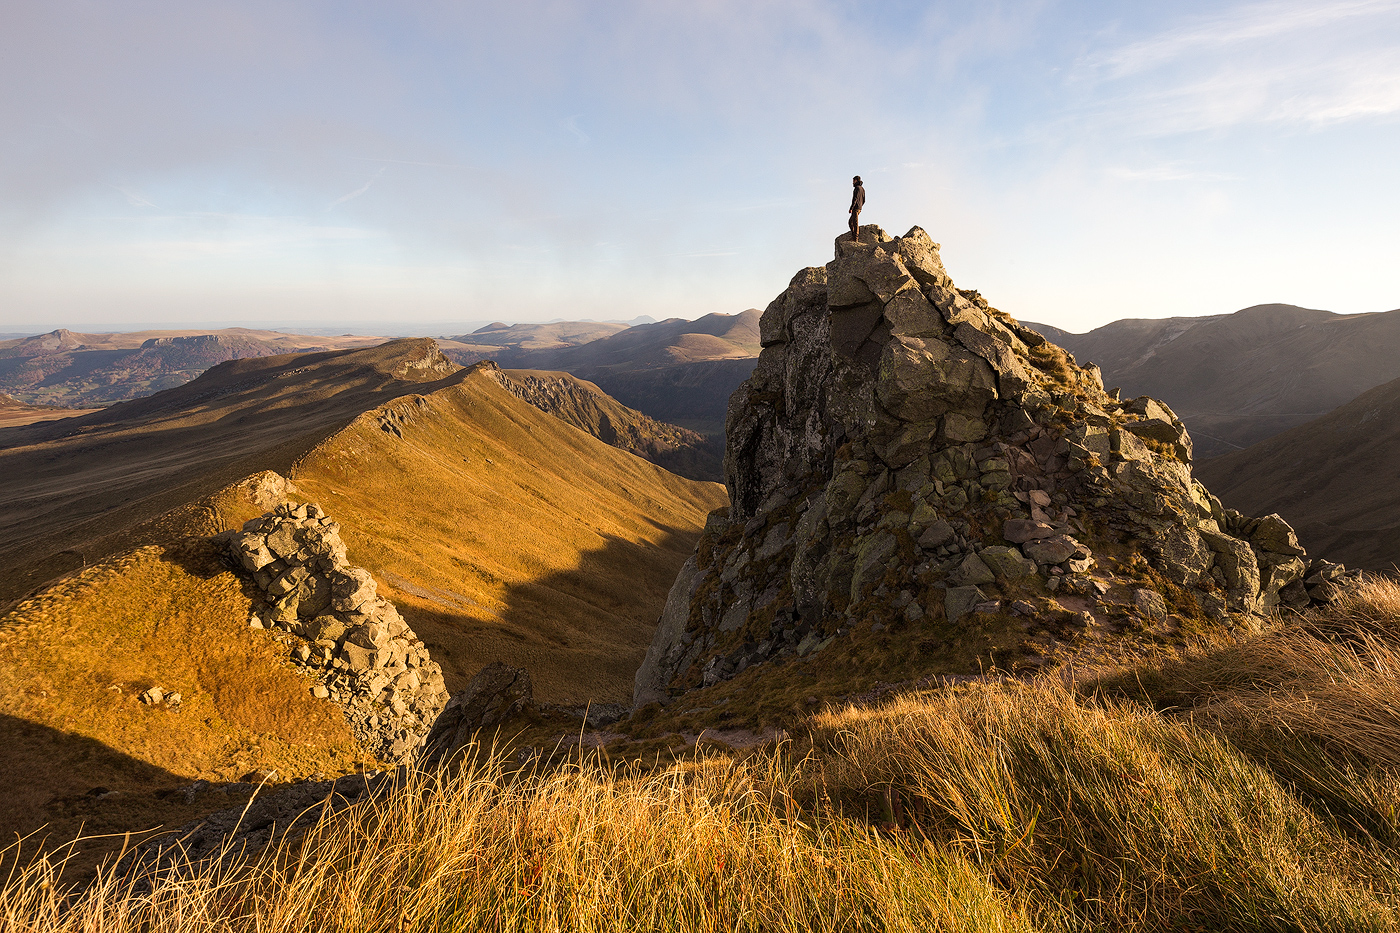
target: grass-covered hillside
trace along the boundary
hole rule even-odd
[[[82,892],[65,887],[56,860],[24,860],[6,883],[0,925],[28,931],[557,930],[1388,930],[1398,926],[1400,839],[1400,586],[1376,581],[1333,606],[1250,636],[1217,640],[1133,668],[963,686],[903,695],[877,706],[824,709],[782,746],[746,755],[717,753],[653,766],[619,764],[601,756],[520,771],[513,756],[484,756],[457,773],[408,775],[392,790],[325,821],[311,835],[251,864],[228,860],[221,870],[191,867],[150,880],[107,876]]]
[[[81,832],[118,835],[83,844],[81,866],[124,844],[122,834],[175,826],[232,803],[220,789],[248,774],[274,772],[273,784],[378,767],[353,741],[339,708],[312,695],[310,682],[288,661],[295,644],[248,626],[257,590],[232,571],[214,535],[263,513],[285,489],[299,501],[316,500],[339,524],[353,563],[368,568],[443,668],[453,693],[490,660],[521,659],[535,675],[536,693],[543,701],[625,701],[669,587],[711,509],[723,501],[723,486],[686,480],[587,434],[514,397],[481,370],[416,384],[391,375],[420,341],[360,352],[372,359],[339,393],[332,376],[354,363],[343,355],[264,372],[259,360],[241,393],[275,400],[272,414],[187,397],[188,385],[150,403],[157,415],[95,430],[114,462],[102,468],[95,453],[65,499],[63,477],[9,476],[40,521],[75,500],[128,544],[113,555],[77,554],[88,565],[0,611],[0,778],[10,790],[0,798],[0,838],[38,832],[29,845],[54,844]],[[243,421],[248,439],[261,423],[294,424],[299,407],[309,428],[286,471],[296,486],[265,472],[205,496],[191,496],[252,457],[218,446],[212,424]],[[169,508],[134,531],[121,525],[127,495],[142,495]],[[43,463],[78,444],[60,438],[60,446],[5,451],[16,463]],[[181,695],[179,706],[141,703],[141,693],[155,686]],[[321,392],[275,391],[297,378]],[[24,542],[0,533],[11,554],[24,554]],[[198,779],[216,785],[210,794],[188,792]]]

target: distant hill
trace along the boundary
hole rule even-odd
[[[46,421],[86,414],[90,410],[71,409],[53,406],[32,405],[0,392],[0,428],[24,425],[40,421]]]
[[[702,481],[724,482],[722,438],[708,438],[696,432],[663,422],[623,405],[593,384],[566,373],[531,370],[510,370],[501,372],[503,386],[520,398],[610,444],[652,461],[681,476]]]
[[[438,339],[439,346],[450,358],[466,366],[483,359],[495,359],[504,366],[516,358],[514,354],[535,351],[558,350],[587,343],[613,335],[628,328],[627,324],[615,322],[586,322],[565,321],[546,323],[490,324],[472,333]]]
[[[1125,397],[1148,395],[1166,400],[1189,426],[1200,460],[1243,448],[1322,415],[1376,386],[1400,376],[1400,311],[1346,315],[1279,304],[1253,306],[1229,315],[1151,320],[1131,319],[1116,321],[1085,334],[1073,334],[1047,325],[1027,324],[1072,352],[1080,362],[1094,361],[1102,368],[1106,385],[1121,387]]]
[[[750,375],[761,349],[758,328],[761,311],[752,308],[737,315],[712,313],[693,321],[674,319],[632,327],[611,336],[574,347],[524,352],[512,359],[511,367],[563,370],[594,383],[617,400],[652,417],[709,435],[722,434],[729,398],[740,383]]]
[[[369,346],[384,342],[384,337],[360,336],[323,337],[234,328],[211,332],[189,331],[147,331],[126,333],[82,334],[63,329],[36,336],[0,342],[0,389],[24,402],[75,408],[92,408],[146,395],[190,381],[213,365],[233,359],[264,357],[292,352],[308,352]]]
[[[1197,473],[1227,506],[1256,514],[1278,512],[1295,527],[1314,553],[1364,569],[1389,570],[1400,564],[1400,382],[1399,378],[1366,392],[1334,411],[1247,448],[1201,463]]]

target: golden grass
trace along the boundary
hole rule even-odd
[[[140,829],[193,817],[197,811],[178,799],[156,795],[196,779],[232,781],[251,769],[273,769],[282,780],[354,769],[360,761],[339,711],[310,697],[307,681],[285,664],[285,650],[266,635],[246,629],[250,601],[208,544],[169,548],[143,547],[119,560],[87,570],[0,617],[0,778],[10,790],[0,800],[0,831],[11,838],[47,822],[51,836],[71,836],[81,823],[96,831]],[[180,711],[140,703],[139,693],[156,685],[183,695]],[[96,787],[114,795],[100,801],[88,793]]]
[[[486,373],[473,373],[456,386],[398,400],[366,414],[300,460],[290,474],[306,498],[318,501],[341,525],[351,562],[369,569],[443,667],[450,689],[459,690],[481,667],[496,660],[529,669],[539,698],[554,702],[625,702],[676,573],[691,551],[710,510],[728,502],[722,485],[686,480],[603,442],[515,398]]]
[[[306,841],[238,867],[186,867],[155,879],[153,894],[109,874],[81,893],[66,889],[52,858],[21,863],[0,893],[7,928],[31,931],[534,930],[1390,930],[1397,929],[1400,779],[1383,741],[1390,728],[1378,679],[1400,640],[1400,587],[1380,582],[1303,623],[1078,686],[1062,680],[986,683],[901,696],[879,707],[828,709],[811,718],[806,739],[745,758],[697,758],[639,771],[595,757],[528,774],[505,769],[502,756],[477,756],[455,774],[410,774],[391,790],[321,825]],[[1318,708],[1258,700],[1330,680],[1339,688],[1309,695]],[[1226,702],[1261,710],[1262,733],[1209,711]],[[1214,658],[1224,675],[1193,682]],[[1325,677],[1310,666],[1331,656]],[[1156,708],[1169,688],[1176,703]]]
[[[514,777],[503,770],[497,763],[465,768],[457,776],[415,776],[376,800],[319,826],[300,846],[288,846],[244,872],[188,869],[156,880],[152,894],[142,895],[111,874],[72,901],[66,901],[50,861],[33,862],[6,885],[0,919],[11,929],[41,931],[239,931],[576,930],[580,931],[693,930],[1030,930],[1023,912],[966,859],[906,840],[889,840],[858,820],[801,814],[775,761],[758,768],[721,760],[691,762],[648,776],[615,777],[593,760],[544,775]]]

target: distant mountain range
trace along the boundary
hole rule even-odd
[[[1081,335],[1043,324],[1027,324],[1074,354],[1081,363],[1092,361],[1101,367],[1107,387],[1119,386],[1125,397],[1148,395],[1167,401],[1190,428],[1200,460],[1237,450],[1330,412],[1366,391],[1400,376],[1400,310],[1379,313],[1343,315],[1282,304],[1253,306],[1231,314],[1205,317],[1119,320]]]
[[[750,373],[759,351],[758,310],[752,309],[738,314],[709,314],[693,322],[677,318],[656,322],[642,315],[634,323],[579,321],[507,324],[495,321],[470,333],[436,339],[443,353],[461,366],[491,358],[504,368],[565,371],[597,385],[618,401],[651,417],[707,435],[722,434],[729,395]],[[130,400],[186,383],[219,362],[297,352],[311,352],[371,346],[385,341],[379,336],[324,337],[235,328],[209,333],[186,331],[85,334],[64,330],[0,342],[0,391],[10,394],[18,405],[87,409]],[[45,416],[10,407],[2,415],[9,424]]]
[[[292,352],[311,352],[369,346],[383,342],[383,337],[363,336],[317,337],[235,328],[210,333],[194,331],[145,331],[129,333],[83,334],[63,329],[30,337],[0,342],[0,389],[25,403],[91,409],[184,384],[215,365],[229,360],[271,356]]]
[[[692,321],[677,318],[625,328],[620,325],[571,322],[544,324],[491,325],[477,332],[440,341],[444,354],[462,364],[490,358],[504,368],[564,371],[595,384],[623,404],[657,419],[709,435],[722,434],[730,395],[751,372],[761,349],[758,328],[761,311],[750,309],[735,315],[714,313]]]

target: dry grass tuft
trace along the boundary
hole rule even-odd
[[[855,821],[804,815],[794,803],[775,759],[756,769],[725,760],[696,761],[649,776],[614,777],[596,763],[580,763],[548,775],[512,776],[496,764],[465,768],[457,776],[416,775],[369,803],[322,824],[303,842],[242,871],[189,869],[157,879],[148,895],[109,874],[81,895],[64,896],[50,861],[33,862],[6,885],[0,921],[12,928],[39,931],[230,931],[581,930],[1030,930],[1024,914],[969,861],[908,840],[891,840]]]
[[[85,891],[66,890],[53,859],[20,860],[0,894],[0,924],[36,933],[77,931],[504,930],[1394,930],[1400,903],[1400,778],[1390,742],[1400,586],[1381,582],[1366,587],[1331,609],[1234,643],[1218,644],[1079,685],[1053,680],[987,682],[900,696],[880,706],[825,710],[811,718],[803,755],[788,745],[746,758],[698,757],[646,770],[616,766],[600,755],[529,773],[505,768],[502,755],[474,757],[459,773],[408,774],[396,787],[323,822],[305,840],[253,861],[222,868],[186,866],[143,887],[107,873]]]

